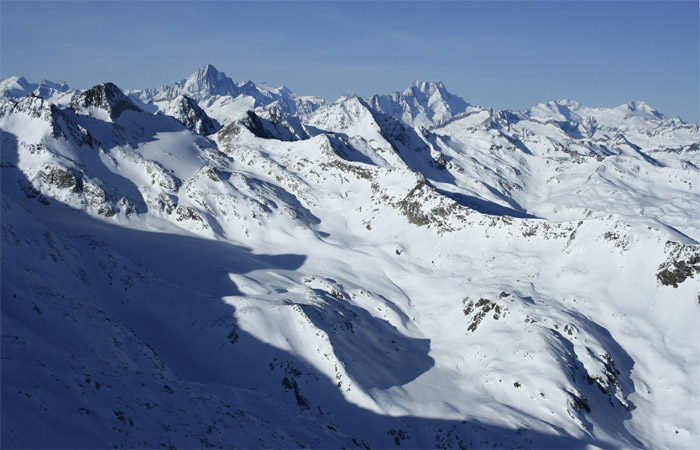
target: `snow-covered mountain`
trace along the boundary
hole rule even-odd
[[[126,93],[145,109],[154,112],[158,110],[164,111],[171,108],[170,103],[183,95],[196,100],[201,108],[211,117],[223,123],[242,116],[248,110],[258,108],[274,108],[285,114],[294,115],[307,114],[322,105],[325,101],[319,97],[298,96],[285,87],[274,88],[264,83],[257,85],[250,81],[236,83],[224,73],[218,71],[213,65],[206,65],[187,78],[171,85],[167,85],[156,89],[133,90]]]
[[[53,103],[63,105],[68,105],[73,101],[78,93],[76,89],[70,89],[66,82],[57,83],[47,80],[43,80],[38,83],[30,83],[22,76],[14,76],[0,81],[0,97],[22,97],[30,94],[49,100]]]
[[[39,88],[40,92],[47,92],[51,91],[66,92],[70,90],[70,89],[66,82],[56,83],[47,80],[43,80],[38,83],[30,83],[22,76],[14,76],[0,81],[0,96],[5,97],[21,97],[38,90]]]
[[[206,136],[214,133],[221,129],[221,125],[215,120],[209,117],[199,106],[195,100],[185,95],[180,95],[167,105],[166,109],[162,111],[164,114],[175,118],[189,129]]]
[[[447,91],[442,82],[426,82],[416,81],[403,92],[393,92],[387,95],[375,95],[368,99],[368,103],[375,109],[397,118],[410,126],[420,126],[427,127],[436,123],[450,118],[458,114],[465,112],[470,105],[461,98]]]
[[[448,94],[442,84],[417,83],[404,93],[365,100],[352,94],[302,110],[279,106],[293,94],[272,94],[267,86],[234,83],[209,65],[182,82],[157,90],[124,92],[110,82],[74,94],[67,103],[32,92],[0,98],[0,130],[2,201],[2,447],[153,447],[552,448],[591,447],[694,448],[699,438],[700,312],[700,131],[697,125],[669,119],[639,101],[611,109],[589,108],[570,101],[551,102],[520,112],[474,107]]]

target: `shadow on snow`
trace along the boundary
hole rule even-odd
[[[214,393],[237,409],[258,410],[269,416],[270,426],[308,446],[333,447],[367,445],[373,447],[507,447],[526,446],[558,448],[581,447],[590,443],[606,446],[604,442],[561,435],[511,429],[470,420],[447,420],[378,414],[349,402],[335,383],[296,356],[258,340],[238,327],[234,307],[222,301],[222,297],[242,294],[228,276],[257,270],[290,271],[300,268],[307,257],[294,254],[256,255],[248,248],[196,237],[135,230],[98,220],[54,202],[50,207],[26,199],[16,184],[24,174],[10,166],[3,169],[3,198],[7,195],[17,199],[34,216],[33,221],[81,248],[71,257],[67,251],[56,267],[48,260],[40,264],[53,269],[37,282],[40,289],[58,289],[70,282],[71,263],[85,270],[90,281],[81,294],[80,308],[103,314],[132,331],[127,344],[137,347],[146,345],[177,375],[167,393],[153,390],[152,398],[198,389]],[[327,331],[347,370],[365,388],[384,389],[413,380],[434,365],[428,353],[430,341],[406,338],[389,324],[338,298],[323,294],[328,307],[304,306],[317,327]],[[11,445],[7,439],[13,431],[24,430],[37,446],[60,445],[41,437],[63,432],[61,421],[69,420],[75,434],[63,433],[62,443],[69,446],[102,447],[121,444],[133,447],[162,440],[176,446],[193,445],[180,430],[159,428],[149,422],[153,412],[134,389],[123,387],[115,395],[130,406],[129,416],[141,424],[141,440],[107,430],[111,422],[120,425],[118,412],[101,417],[99,422],[71,411],[18,409],[18,401],[2,402],[3,418],[14,418],[3,424],[2,446]],[[67,362],[76,349],[61,344],[43,324],[55,319],[55,328],[64,326],[65,317],[57,312],[51,320],[51,309],[72,311],[78,299],[43,299],[52,303],[37,322],[20,321],[22,304],[5,300],[23,283],[22,259],[22,242],[16,248],[3,243],[2,262],[3,357],[22,361],[22,354],[33,354],[34,349],[52,343],[52,352]],[[41,362],[14,365],[11,372],[3,371],[2,385],[5,398],[19,385],[28,391],[42,386],[23,386]],[[228,447],[237,446],[237,420],[231,416],[217,416],[218,426],[231,431],[217,444]],[[101,330],[77,327],[63,327],[88,346]],[[109,383],[114,386],[128,386],[117,378],[126,371],[116,359]],[[79,393],[65,389],[57,394],[66,408]],[[29,344],[18,350],[5,339],[13,334]],[[3,216],[3,228],[12,231],[15,212]],[[134,374],[153,374],[154,379],[165,372],[143,367]],[[173,421],[180,411],[159,411]],[[354,333],[343,320],[353,316]],[[333,326],[346,327],[341,333],[333,333]],[[92,357],[110,359],[110,354]]]

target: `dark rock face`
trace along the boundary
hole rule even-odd
[[[218,132],[222,127],[218,122],[207,115],[205,111],[201,109],[195,100],[189,97],[183,95],[178,100],[174,110],[171,115],[183,124],[187,128],[199,134],[206,136]]]
[[[295,141],[300,139],[293,134],[291,130],[285,126],[283,119],[272,114],[270,119],[268,119],[261,117],[252,111],[248,111],[246,115],[241,121],[242,124],[256,136],[265,139],[275,139],[285,141]],[[278,122],[274,120],[280,120]]]
[[[693,277],[700,272],[700,246],[692,245],[685,245],[680,243],[669,241],[666,245],[666,249],[669,254],[668,259],[660,265],[656,276],[658,281],[667,286],[672,286],[676,288],[687,279]]]
[[[60,189],[66,189],[76,193],[80,192],[80,188],[78,180],[76,176],[65,169],[58,166],[49,165],[39,172],[39,177],[44,183],[55,186]]]
[[[125,110],[141,111],[115,84],[109,83],[101,83],[83,92],[78,99],[78,104],[83,107],[93,106],[101,108],[107,111],[112,119],[117,119]]]

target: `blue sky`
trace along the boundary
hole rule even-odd
[[[23,75],[32,82],[45,78],[55,81],[67,80],[72,87],[86,88],[103,81],[113,81],[124,89],[159,86],[180,80],[207,63],[214,65],[236,81],[266,81],[274,85],[284,84],[299,94],[320,96],[333,100],[350,89],[363,96],[405,89],[413,80],[443,81],[449,90],[473,104],[521,110],[540,102],[567,97],[590,106],[613,106],[642,99],[668,116],[680,115],[685,121],[700,121],[699,12],[698,1],[477,2],[473,1],[435,2],[95,2],[17,2],[1,0],[0,7],[0,76]]]

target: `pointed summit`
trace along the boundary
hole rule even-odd
[[[239,93],[237,87],[234,82],[223,73],[218,71],[213,65],[207,64],[189,77],[173,86],[174,90],[179,91],[172,99],[176,98],[179,95],[186,95],[191,97],[198,101],[208,97],[219,95],[230,95],[236,97]]]
[[[53,89],[60,92],[67,92],[70,88],[65,80],[59,83],[56,83],[49,80],[44,79],[39,82],[37,86],[40,88],[44,88]]]
[[[220,74],[220,72],[211,64],[206,64],[206,65],[199,69],[199,71],[205,73]]]
[[[218,131],[221,127],[217,121],[209,117],[199,106],[196,101],[189,97],[181,95],[168,105],[168,106],[162,113],[173,117],[180,122],[187,128],[204,136],[212,134]]]
[[[439,81],[435,82],[428,82],[416,80],[403,92],[393,92],[387,95],[375,95],[369,99],[370,105],[375,109],[398,118],[410,126],[429,126],[458,114],[466,111],[469,104],[459,97],[447,91],[443,83]]]
[[[359,96],[356,92],[352,91],[349,91],[345,93],[334,102],[338,103],[346,101],[351,99],[358,98],[359,98]]]
[[[115,84],[109,82],[105,83],[101,83],[81,93],[76,102],[80,106],[85,108],[94,107],[102,109],[108,112],[109,116],[113,119],[117,119],[125,110],[141,111]]]
[[[308,96],[300,97],[285,87],[273,88],[266,84],[258,85],[251,81],[237,83],[210,64],[201,67],[188,77],[176,83],[160,87],[156,89],[136,90],[130,91],[129,94],[143,104],[153,103],[156,108],[162,110],[167,107],[166,103],[176,100],[181,95],[191,98],[213,118],[217,116],[217,105],[227,108],[242,95],[249,97],[240,99],[241,103],[250,103],[250,97],[254,103],[246,108],[253,107],[276,105],[282,112],[289,114],[308,114],[326,102],[322,99]],[[219,116],[222,120],[225,116]]]
[[[23,97],[36,88],[36,85],[30,83],[22,76],[13,76],[0,81],[0,97],[10,96],[11,97]]]
[[[439,90],[441,91],[445,91],[445,85],[440,81],[434,82],[430,82],[415,80],[403,93],[415,92],[416,89],[422,92],[427,93],[433,91]]]
[[[152,100],[156,102],[163,101],[170,101],[174,100],[181,95],[185,95],[194,99],[198,102],[211,97],[228,95],[234,97],[239,95],[238,89],[235,83],[222,72],[218,71],[213,65],[207,64],[199,69],[188,77],[176,83],[158,88],[155,94],[152,98],[144,98],[143,100]]]

